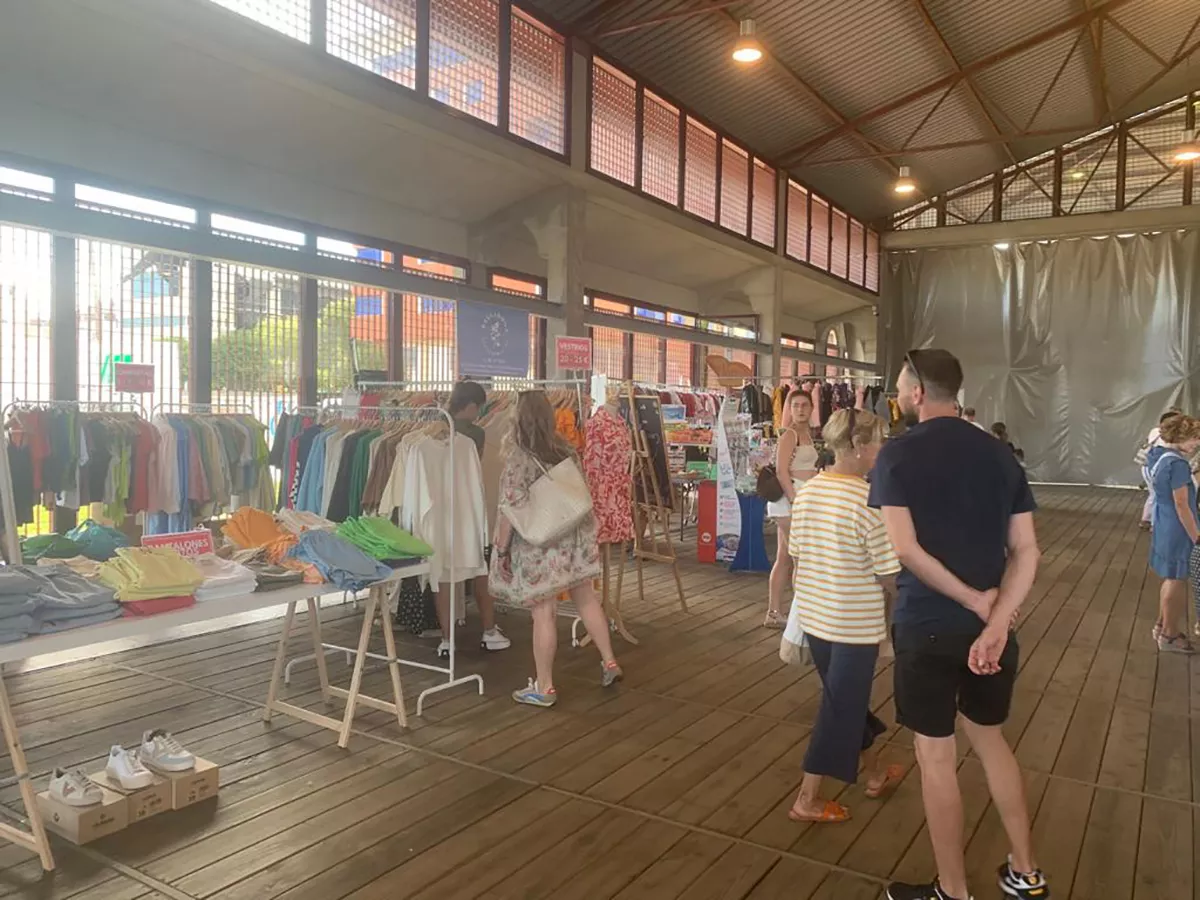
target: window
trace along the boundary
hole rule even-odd
[[[386,3],[378,3],[371,0],[327,0],[326,48],[329,54],[396,83],[412,88],[416,86],[417,21],[416,0],[390,0]]]
[[[692,352],[693,344],[687,341],[671,339],[666,339],[666,351],[665,384],[690,386],[692,382]]]
[[[850,221],[850,239],[849,280],[856,285],[862,285],[864,276],[864,230],[862,224],[854,219]]]
[[[595,373],[605,375],[612,379],[625,379],[626,340],[624,332],[616,329],[603,327],[595,327],[590,330],[593,343],[593,369]]]
[[[748,231],[749,183],[749,155],[731,142],[722,139],[721,175],[721,194],[720,225],[728,229],[744,236]]]
[[[830,273],[839,277],[846,278],[848,270],[848,216],[842,211],[835,208],[832,212],[832,227]]]
[[[684,210],[710,222],[715,221],[716,212],[717,160],[717,137],[713,132],[689,116],[686,122],[685,151]]]
[[[50,400],[52,390],[50,329],[52,309],[52,236],[47,232],[0,224],[0,408],[16,400]],[[81,359],[80,381],[85,377]]]
[[[635,182],[636,154],[636,86],[634,80],[599,59],[594,59],[592,67],[592,102],[590,148],[589,160],[592,169],[632,187]]]
[[[159,402],[186,402],[190,321],[191,262],[184,257],[151,249],[79,238],[76,242],[77,335],[79,400],[110,402],[125,399],[115,393],[115,363],[152,364],[155,368],[155,394],[139,398],[149,407]],[[249,356],[245,361],[246,368],[255,372],[263,368],[259,361]],[[216,326],[214,322],[214,381],[217,356]]]
[[[323,279],[318,281],[317,352],[317,391],[319,397],[338,397],[345,388],[353,383],[355,374],[364,371],[387,373],[388,367],[388,291]]]
[[[421,295],[405,294],[403,298],[404,372],[403,380],[409,382],[447,382],[455,380],[457,371],[456,348],[456,318],[454,301]]]
[[[262,25],[295,39],[308,43],[310,39],[310,0],[213,0],[216,4],[248,18]]]
[[[801,261],[808,261],[808,191],[793,181],[788,180],[787,235],[786,252],[788,256]]]
[[[501,292],[543,299],[546,292],[544,282],[531,278],[525,278],[518,275],[492,271],[489,275],[489,282],[492,289]]]
[[[428,259],[404,254],[401,258],[401,268],[407,272],[449,281],[466,282],[468,275],[467,269],[464,265],[437,259]]]
[[[879,292],[879,235],[873,231],[868,231],[866,238],[866,256],[864,286],[869,290]]]
[[[184,206],[77,183],[74,187],[75,202],[78,208],[107,213],[142,221],[182,228],[189,228],[195,225],[198,217],[195,210]]]
[[[751,232],[751,237],[754,241],[773,248],[776,242],[776,171],[759,160],[755,158],[753,170],[753,198]]]
[[[645,91],[643,105],[643,139],[642,190],[649,195],[673,205],[679,204],[679,110],[649,91]]]
[[[214,213],[209,217],[213,233],[226,237],[284,249],[295,250],[304,246],[307,238],[303,232],[292,229],[244,219],[224,214]]]
[[[825,355],[832,357],[840,357],[839,345],[836,332],[831,330],[828,334],[826,341],[825,351]],[[839,373],[839,368],[835,366],[826,366],[825,377],[832,378],[837,377]]]
[[[560,154],[565,150],[566,49],[563,37],[514,7],[511,18],[510,108],[509,129],[512,134]]]
[[[660,383],[662,374],[660,370],[661,354],[660,355],[661,340],[653,336],[634,333],[632,337],[633,348],[632,373],[634,379],[642,382],[655,383]]]
[[[212,400],[214,404],[248,409],[271,429],[280,411],[296,404],[300,384],[299,325],[302,297],[302,278],[295,273],[216,261],[213,265],[212,379]]]
[[[822,270],[828,270],[829,266],[830,241],[830,229],[829,206],[827,202],[814,194],[811,198],[811,218],[810,250],[809,263]]]
[[[430,0],[429,96],[439,102],[493,125],[497,124],[498,112],[499,26],[499,0]]]
[[[51,177],[8,167],[0,165],[0,195],[5,193],[32,199],[51,200],[55,190],[55,180]]]

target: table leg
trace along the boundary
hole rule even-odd
[[[346,696],[346,704],[343,721],[339,736],[338,746],[344,749],[348,744],[353,723],[364,670],[371,632],[379,604],[377,590],[371,590],[366,601],[364,618],[356,653],[355,662],[350,687]]]
[[[399,725],[402,729],[408,727],[405,703],[402,690],[402,686],[393,629],[394,620],[390,613],[390,602],[384,604],[381,613],[381,625],[383,633],[386,652],[389,659],[388,666],[390,672]],[[400,589],[397,584],[396,591]]]
[[[0,724],[2,724],[8,750],[19,785],[19,790],[31,831],[27,832],[6,823],[0,824],[0,836],[37,853],[44,871],[53,871],[55,866],[47,835],[37,803],[35,793],[29,774],[27,761],[20,740],[19,731],[11,707],[2,675],[0,675]]]
[[[309,628],[314,650],[315,659],[318,671],[322,698],[325,703],[329,703],[331,698],[329,689],[330,685],[327,666],[325,650],[321,641],[321,626],[319,608],[319,598],[308,598],[308,610]]]
[[[290,637],[294,622],[297,602],[292,600],[288,605],[273,667],[273,672],[263,716],[264,722],[270,722],[275,704],[278,698],[279,686],[283,676],[286,660],[287,645]],[[323,660],[323,654],[319,654]]]

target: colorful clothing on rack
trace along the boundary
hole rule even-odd
[[[591,493],[599,543],[618,543],[631,540],[634,534],[631,486],[632,438],[628,424],[606,406],[601,406],[588,422],[586,429],[586,444],[582,459],[584,473]]]

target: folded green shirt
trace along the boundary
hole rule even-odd
[[[336,534],[369,555],[379,560],[415,557],[427,557],[433,555],[433,549],[427,544],[385,518],[379,517],[348,518],[336,528]]]

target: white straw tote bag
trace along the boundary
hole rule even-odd
[[[592,499],[580,468],[574,457],[568,457],[548,470],[539,461],[535,461],[543,473],[530,487],[525,502],[517,506],[502,504],[501,510],[521,537],[534,546],[541,547],[553,542],[579,525],[592,510]]]

